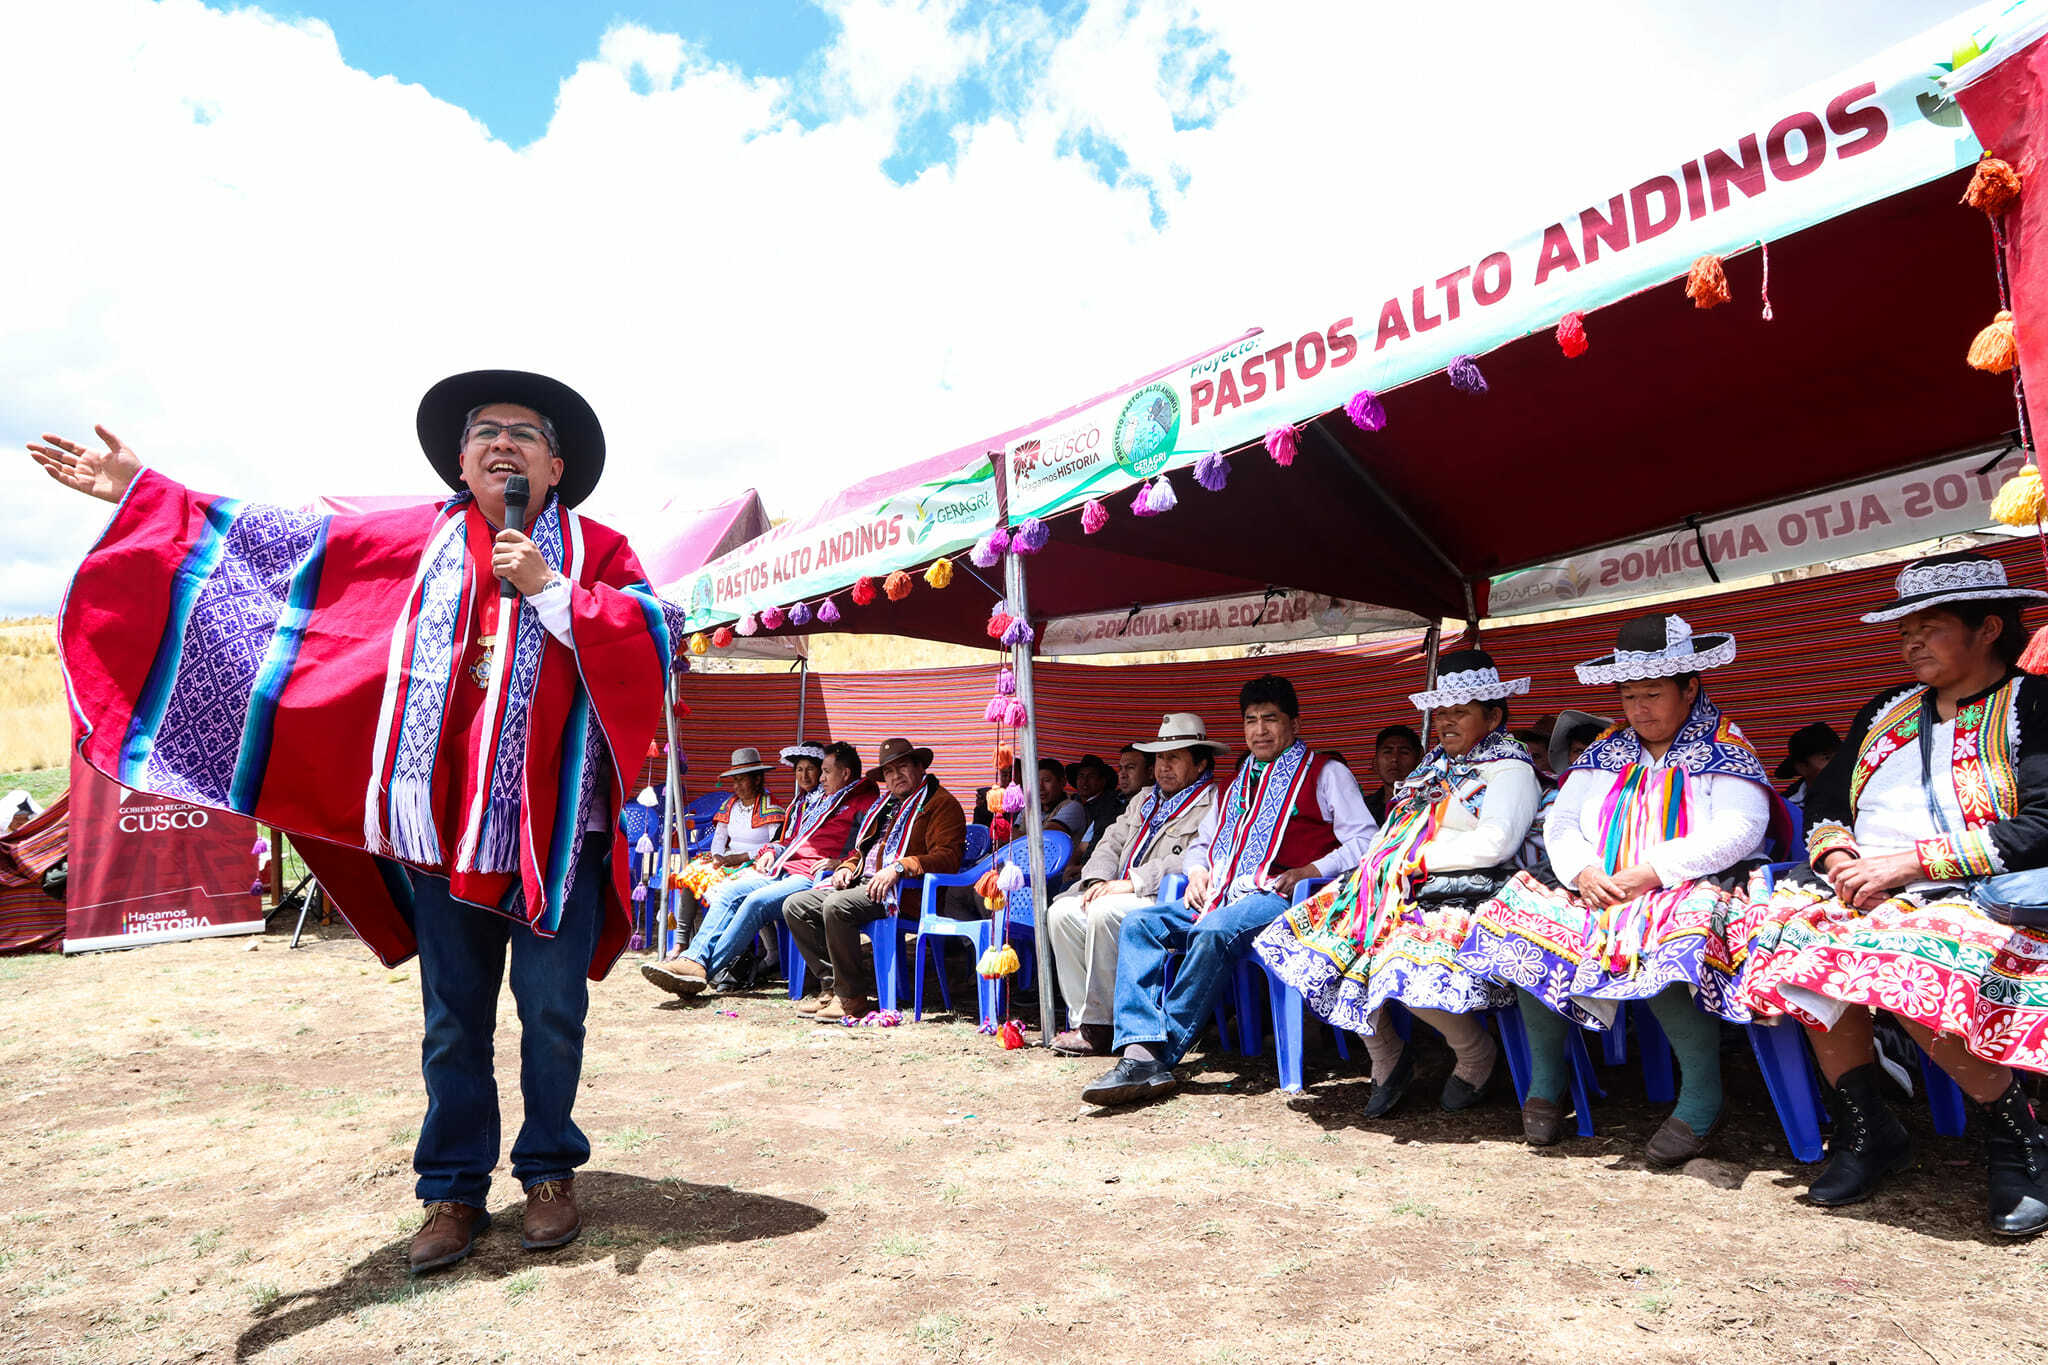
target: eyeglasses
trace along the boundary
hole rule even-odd
[[[548,444],[546,437],[541,429],[530,424],[520,423],[506,425],[490,422],[480,422],[469,428],[466,439],[470,443],[490,444],[498,439],[500,435],[508,436],[518,446],[524,449],[537,449]]]

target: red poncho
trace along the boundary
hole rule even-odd
[[[611,876],[591,977],[605,975],[631,933],[628,850],[617,827],[623,784],[654,736],[671,649],[670,617],[622,536],[549,500],[528,533],[571,586],[573,651],[549,635],[531,606],[517,599],[499,693],[487,692],[490,632],[500,605],[489,561],[490,528],[469,498],[362,515],[329,515],[194,493],[154,471],[143,471],[74,577],[60,617],[60,644],[79,751],[96,769],[129,787],[248,816],[290,832],[337,909],[387,965],[415,951],[403,863],[446,874],[458,899],[522,918],[545,936],[554,933],[574,876],[576,849],[587,823],[603,823],[612,841]]]

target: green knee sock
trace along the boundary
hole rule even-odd
[[[1720,1021],[1698,1008],[1689,989],[1676,985],[1656,995],[1649,1004],[1677,1056],[1680,1085],[1674,1115],[1697,1133],[1704,1133],[1720,1114],[1723,1101],[1720,1056]]]
[[[1540,1098],[1563,1104],[1568,1087],[1569,1074],[1565,1048],[1569,1022],[1524,989],[1517,988],[1518,1008],[1529,1043],[1530,1055],[1530,1082],[1528,1098]]]

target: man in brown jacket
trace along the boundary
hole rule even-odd
[[[853,850],[827,882],[790,898],[782,908],[793,939],[820,983],[819,998],[798,1008],[826,1024],[864,1016],[873,1009],[873,975],[860,938],[869,925],[897,913],[904,880],[959,871],[964,854],[965,818],[960,802],[927,773],[934,753],[900,737],[882,743],[877,764],[866,776],[881,785],[882,798],[870,808],[857,832]],[[883,925],[874,932],[889,932],[893,926]]]

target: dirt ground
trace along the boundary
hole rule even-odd
[[[862,1031],[800,1023],[779,991],[679,1005],[644,984],[631,957],[594,994],[581,1120],[596,1149],[582,1180],[586,1235],[554,1254],[518,1250],[519,1193],[502,1171],[491,1200],[498,1225],[466,1264],[442,1275],[409,1280],[401,1260],[418,1218],[409,1155],[422,1111],[417,970],[386,971],[353,939],[333,936],[288,953],[283,939],[219,940],[90,957],[0,960],[1,1361],[815,1361],[949,1360],[1400,1361],[2038,1361],[2048,1349],[2048,1245],[2004,1245],[1979,1234],[1983,1179],[1974,1146],[1933,1137],[1922,1111],[1910,1117],[1925,1152],[1917,1171],[1870,1206],[1830,1215],[1796,1202],[1803,1185],[1743,1053],[1728,1053],[1733,1120],[1692,1173],[1651,1173],[1637,1155],[1658,1120],[1629,1069],[1612,1070],[1595,1137],[1532,1153],[1507,1102],[1452,1119],[1428,1103],[1449,1059],[1431,1051],[1408,1117],[1366,1124],[1361,1062],[1312,1055],[1308,1096],[1280,1093],[1270,1060],[1200,1052],[1181,1095],[1148,1108],[1097,1116],[1076,1095],[1100,1064],[1003,1050],[961,1021]],[[514,1055],[510,996],[501,1015],[501,1061]],[[506,1077],[506,1142],[517,1127],[516,1081]]]

